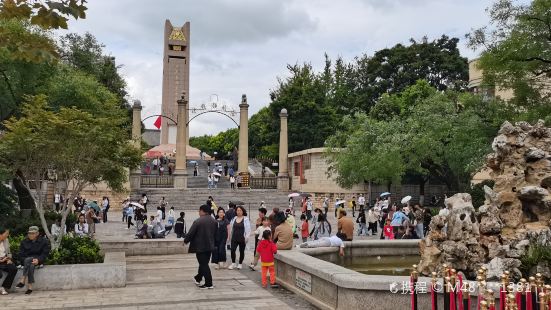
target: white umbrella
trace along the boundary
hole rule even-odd
[[[136,206],[138,208],[144,209],[145,211],[145,207],[142,205],[136,202],[131,202],[130,205]]]
[[[409,196],[406,196],[401,199],[401,203],[404,204],[408,203],[412,198],[412,197],[408,195]]]
[[[300,196],[300,194],[298,193],[292,193],[287,196],[290,198],[292,198]]]
[[[217,172],[213,172],[212,175],[220,177],[221,175],[221,174]]]
[[[335,203],[338,205],[341,204],[345,204],[346,201],[345,200],[341,200]]]

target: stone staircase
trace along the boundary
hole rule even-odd
[[[261,177],[262,175],[262,165],[259,161],[255,159],[250,159],[249,162],[248,170],[251,175],[257,177]],[[271,177],[275,176],[275,174],[269,167],[265,167],[265,176],[267,177]]]
[[[170,206],[174,206],[176,210],[197,210],[200,205],[205,203],[209,195],[213,197],[218,206],[227,206],[229,201],[240,201],[244,203],[246,207],[257,208],[263,200],[269,209],[275,207],[286,208],[288,204],[287,192],[281,192],[276,190],[248,189],[239,189],[235,190],[218,188],[212,190],[195,188],[183,190],[170,188],[152,188],[150,189],[141,189],[140,192],[133,192],[131,196],[133,200],[138,200],[143,192],[147,195],[150,201],[149,206],[156,206],[163,196]]]
[[[202,160],[197,160],[198,168],[198,176],[193,176],[194,169],[194,165],[188,164],[188,175],[187,188],[208,188],[208,166],[207,162]],[[218,185],[217,183],[217,188],[230,188],[230,182],[226,177],[222,176],[219,180]],[[223,166],[227,161],[211,161],[211,172],[214,167],[214,163],[221,163]],[[228,165],[232,164],[228,162]]]

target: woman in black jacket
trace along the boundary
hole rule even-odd
[[[49,241],[39,235],[39,230],[37,226],[31,226],[28,231],[28,236],[21,242],[19,256],[24,267],[23,271],[23,275],[20,281],[16,286],[16,288],[23,288],[25,285],[25,280],[27,280],[27,290],[25,294],[32,294],[32,285],[34,282],[34,271],[35,267],[44,263],[50,252],[50,246]]]

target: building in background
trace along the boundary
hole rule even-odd
[[[474,59],[469,61],[469,75],[468,90],[474,93],[480,94],[489,99],[496,97],[506,101],[511,99],[514,97],[514,93],[512,89],[502,89],[498,87],[492,86],[482,86],[483,75],[483,71],[477,67],[478,59]]]

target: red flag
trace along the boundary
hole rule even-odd
[[[158,117],[154,123],[154,126],[158,129],[162,128],[161,127],[161,124],[162,118],[163,117],[159,116]]]

